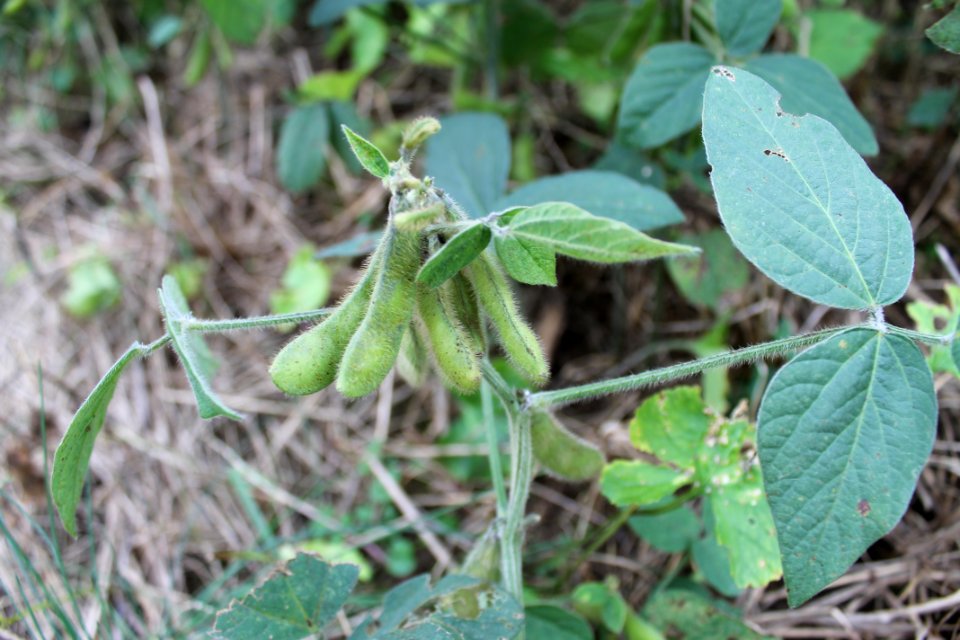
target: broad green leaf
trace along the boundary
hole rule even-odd
[[[811,24],[809,51],[810,57],[826,66],[832,73],[841,79],[845,79],[859,71],[873,52],[876,42],[883,33],[883,26],[867,18],[857,11],[849,9],[820,9],[805,12],[804,16]]]
[[[352,149],[354,154],[363,167],[374,176],[382,179],[387,177],[390,173],[390,166],[388,161],[380,149],[364,138],[350,129],[347,125],[343,124],[341,128]]]
[[[692,469],[696,466],[698,453],[710,428],[711,418],[705,412],[705,408],[699,387],[683,386],[661,392],[645,400],[638,409],[630,425],[630,440],[640,450],[654,455],[661,461],[675,465],[682,469]]]
[[[173,277],[168,275],[163,278],[159,293],[161,309],[164,316],[168,333],[171,338],[171,345],[177,354],[189,382],[195,398],[200,416],[205,419],[217,417],[225,417],[241,421],[241,416],[225,405],[212,390],[209,380],[217,368],[217,363],[199,333],[189,331],[183,324],[193,319],[186,300]]]
[[[678,239],[682,244],[700,247],[703,252],[700,256],[680,257],[667,261],[666,266],[670,277],[687,300],[695,304],[717,309],[725,295],[742,290],[747,285],[749,277],[749,269],[747,264],[736,250],[726,232],[721,229],[714,229],[699,235],[683,235]]]
[[[698,45],[687,43],[670,43],[653,46],[641,57],[625,87],[621,102],[618,123],[618,133],[628,144],[641,148],[656,147],[696,127],[701,117],[703,87],[711,66],[717,62],[713,54]]]
[[[513,235],[497,235],[494,241],[497,255],[508,274],[515,280],[523,284],[557,286],[556,271],[556,252],[549,246],[536,241],[532,241]]]
[[[376,631],[371,634],[367,631],[372,620],[367,620],[358,627],[351,636],[351,640],[485,640],[489,638],[514,638],[522,631],[524,615],[521,608],[515,600],[501,590],[487,590],[478,600],[484,603],[478,615],[470,619],[457,617],[450,612],[446,597],[459,590],[480,585],[479,580],[465,576],[451,575],[444,578],[431,588],[428,576],[421,576],[411,579],[388,592],[384,599],[383,608]],[[430,602],[439,600],[441,604],[434,612],[424,617],[403,623],[414,612]]]
[[[274,640],[294,640],[317,637],[334,617],[346,601],[357,582],[358,567],[348,564],[328,564],[310,555],[300,554],[262,585],[218,614],[213,632],[216,637],[232,640],[261,640],[268,637]]]
[[[579,584],[571,596],[572,603],[576,611],[595,624],[601,624],[612,633],[621,634],[630,611],[629,607],[619,592],[609,584],[597,582]]]
[[[936,430],[937,406],[931,374],[917,345],[901,337],[860,328],[845,331],[799,354],[776,374],[765,393],[759,413],[759,450],[767,493],[777,530],[790,606],[803,603],[842,574],[874,542],[891,530],[906,510],[919,475],[931,451]]]
[[[960,54],[960,4],[954,6],[953,10],[925,31],[928,38],[940,47],[954,54]]]
[[[558,607],[546,605],[527,606],[526,611],[525,640],[592,640],[594,636],[590,627],[583,619],[576,615]]]
[[[325,151],[329,136],[329,122],[326,107],[322,104],[314,104],[297,108],[287,116],[281,128],[279,144],[277,150],[277,171],[280,182],[291,192],[300,193],[315,185],[322,175],[326,165]]]
[[[104,257],[97,255],[81,261],[70,267],[67,277],[68,288],[61,298],[61,303],[71,315],[79,319],[88,318],[114,305],[121,299],[122,285],[110,264]]]
[[[743,56],[755,53],[761,50],[769,38],[780,17],[782,6],[781,0],[715,0],[715,13],[717,30],[728,54],[732,56]]]
[[[332,274],[327,266],[314,258],[315,250],[313,246],[308,244],[300,248],[291,259],[282,277],[282,288],[270,294],[271,313],[280,314],[312,310],[323,306],[329,297]]]
[[[601,477],[601,492],[615,506],[648,505],[655,503],[674,494],[676,490],[692,481],[693,475],[689,470],[677,470],[669,467],[638,460],[617,460],[606,466]]]
[[[647,602],[643,610],[643,615],[653,626],[674,637],[690,640],[762,640],[763,636],[753,631],[740,620],[731,614],[728,607],[721,609],[708,598],[686,590],[669,589],[656,592]]]
[[[171,41],[181,32],[183,25],[183,21],[180,17],[169,14],[163,14],[151,24],[147,38],[147,42],[150,47],[157,49],[162,47]]]
[[[679,553],[687,550],[694,541],[699,537],[702,527],[700,522],[695,513],[687,507],[679,507],[661,514],[643,515],[632,516],[628,521],[629,527],[652,546],[662,551],[673,553]]]
[[[51,495],[65,529],[72,536],[77,536],[76,514],[95,441],[103,426],[107,410],[121,374],[129,363],[146,353],[145,345],[135,341],[100,380],[78,409],[73,418],[55,452],[51,481]]]
[[[212,20],[228,39],[240,44],[247,45],[253,44],[267,22],[267,18],[270,2],[266,0],[201,0],[201,4]]]
[[[607,148],[604,153],[592,167],[597,170],[619,173],[637,182],[659,189],[664,189],[666,180],[664,170],[644,152],[629,146],[615,139]]]
[[[727,552],[731,577],[738,588],[761,587],[781,577],[782,570],[776,530],[770,508],[763,491],[762,475],[759,466],[754,465],[736,482],[726,484],[714,483],[708,495],[713,517],[713,533],[716,540]]]
[[[885,305],[897,301],[904,293],[913,271],[913,242],[910,224],[899,201],[889,188],[874,176],[862,158],[847,144],[834,126],[815,115],[795,116],[782,110],[777,92],[762,79],[742,70],[717,66],[708,81],[705,95],[703,136],[712,170],[711,177],[721,218],[735,245],[753,264],[781,286],[820,303],[840,308],[861,309]]]
[[[767,54],[752,59],[743,66],[750,72],[759,76],[774,87],[782,96],[780,106],[783,111],[793,114],[802,115],[808,113],[818,116],[832,123],[851,146],[862,155],[875,156],[880,148],[870,125],[857,109],[836,77],[820,63],[800,56],[789,54]]]
[[[481,217],[494,210],[505,189],[510,167],[510,141],[506,123],[499,116],[483,113],[462,113],[441,119],[441,131],[427,140],[426,148],[425,172],[436,180],[437,185],[452,196],[470,217]]]
[[[906,120],[909,125],[929,129],[935,129],[946,121],[960,91],[957,87],[946,87],[944,88],[932,88],[924,89],[919,97],[911,106],[907,114]]]
[[[660,190],[637,182],[621,174],[607,171],[585,170],[540,179],[521,187],[500,201],[498,208],[522,205],[533,205],[545,202],[568,202],[596,215],[622,222],[638,230],[643,231],[682,222],[684,216],[667,194]]]
[[[692,253],[697,249],[654,239],[621,222],[593,215],[572,204],[560,202],[548,202],[532,206],[518,213],[510,220],[508,225],[497,230],[497,237],[508,238],[512,237],[529,244],[540,244],[560,254],[579,259],[602,263],[616,263],[646,260],[669,255]]]
[[[387,0],[316,0],[310,11],[308,18],[309,25],[314,27],[332,24],[351,9],[385,4]],[[410,4],[419,5],[427,5],[437,3],[460,4],[467,4],[476,0],[413,0]]]
[[[438,287],[456,274],[476,258],[489,244],[492,235],[489,227],[484,224],[478,222],[472,224],[452,237],[435,253],[424,263],[416,277],[417,282],[433,288]]]

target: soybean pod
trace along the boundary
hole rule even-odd
[[[457,314],[457,309],[452,298],[454,292],[451,284],[448,282],[435,289],[424,286],[417,287],[417,299],[418,317],[426,332],[437,369],[445,383],[460,393],[468,395],[478,391],[481,379],[480,353],[479,344],[464,326]]]
[[[306,395],[314,393],[328,386],[335,380],[338,368],[348,343],[361,323],[367,310],[382,261],[382,242],[370,259],[359,282],[342,300],[338,307],[320,324],[306,331],[285,345],[273,360],[269,372],[274,384],[281,390],[290,395]]]
[[[346,397],[359,397],[373,392],[388,374],[396,361],[404,333],[411,321],[416,297],[415,277],[420,265],[420,234],[417,230],[400,231],[392,223],[385,232],[381,267],[377,273],[366,315],[346,347],[336,378],[337,389]]]
[[[587,481],[599,475],[605,464],[605,456],[596,446],[583,440],[572,433],[549,412],[533,409],[531,413],[531,437],[534,456],[546,470],[562,479],[573,481]]]
[[[481,307],[489,318],[510,361],[531,384],[542,386],[549,377],[549,366],[540,344],[532,329],[523,318],[512,289],[502,270],[490,253],[485,251],[464,270],[472,285]]]

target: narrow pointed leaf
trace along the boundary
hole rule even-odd
[[[780,17],[782,6],[782,0],[715,0],[716,25],[718,33],[729,55],[742,56],[758,52],[768,40]]]
[[[452,237],[435,253],[431,256],[421,268],[416,279],[417,283],[426,285],[432,288],[438,287],[452,277],[469,264],[488,246],[491,238],[491,229],[482,223],[474,223]]]
[[[535,243],[548,247],[557,253],[584,260],[603,263],[617,263],[644,260],[670,255],[696,253],[698,249],[654,239],[621,222],[595,216],[572,204],[559,202],[549,202],[532,206],[513,217],[507,226],[498,231],[505,238],[513,237],[528,243]]]
[[[212,389],[209,379],[217,369],[217,363],[200,334],[189,331],[182,325],[193,318],[185,299],[176,282],[171,276],[164,276],[159,292],[161,307],[171,339],[171,344],[178,355],[191,387],[196,401],[200,416],[205,419],[225,417],[241,421],[241,416],[223,403]]]
[[[684,217],[678,207],[665,192],[612,171],[586,170],[570,172],[562,175],[545,177],[526,184],[507,196],[498,203],[499,208],[520,205],[533,205],[545,202],[568,202],[596,215],[623,222],[640,231],[644,231],[682,222]]]
[[[265,638],[276,640],[296,640],[318,636],[341,608],[357,582],[359,571],[356,566],[349,564],[332,565],[306,554],[300,554],[287,564],[283,572],[279,572],[241,600],[232,602],[230,608],[217,615],[214,631],[215,637],[231,640],[257,640]]]
[[[932,449],[936,428],[937,406],[931,373],[917,345],[901,337],[866,329],[851,329],[824,341],[797,356],[777,373],[764,396],[759,413],[759,451],[766,489],[778,535],[790,606],[800,605],[844,573],[870,545],[890,531],[906,511],[920,473]]]
[[[703,136],[712,170],[711,177],[723,224],[739,251],[779,285],[822,304],[843,308],[860,309],[890,304],[901,298],[913,272],[913,243],[910,224],[897,197],[870,170],[832,124],[814,115],[797,117],[782,110],[776,90],[748,71],[716,66],[705,91]]]
[[[72,536],[76,536],[76,509],[82,494],[82,490],[94,444],[103,426],[107,410],[122,372],[129,363],[145,353],[144,345],[135,341],[101,379],[77,411],[55,453],[51,482],[51,493],[64,527]]]
[[[373,175],[381,179],[388,176],[390,172],[389,162],[379,148],[349,128],[346,124],[342,124],[341,128],[353,152],[357,159],[366,170]]]

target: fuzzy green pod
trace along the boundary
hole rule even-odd
[[[489,252],[484,252],[464,270],[475,292],[478,301],[497,332],[500,342],[511,362],[526,380],[537,386],[543,386],[549,377],[549,366],[542,348],[534,332],[523,318],[512,289],[501,268]]]
[[[408,327],[403,336],[397,361],[397,372],[405,382],[414,388],[420,388],[423,384],[429,371],[429,357],[425,343],[412,323]]]
[[[472,286],[467,278],[462,274],[458,274],[449,281],[451,289],[450,297],[457,317],[462,323],[464,327],[470,334],[477,345],[477,350],[483,354],[486,350],[484,339],[481,318],[476,296]]]
[[[320,324],[306,331],[287,343],[275,357],[270,367],[269,372],[274,384],[285,393],[298,396],[312,394],[328,386],[335,380],[338,368],[346,348],[366,313],[378,274],[382,251],[379,246],[369,262],[360,281],[343,299],[334,312]]]
[[[415,277],[420,265],[420,236],[418,231],[400,231],[392,224],[384,234],[382,262],[374,284],[369,306],[363,320],[346,347],[336,378],[337,389],[346,397],[359,397],[374,392],[395,364],[404,333],[411,321],[416,297]]]
[[[453,290],[450,283],[445,283],[436,289],[423,286],[417,287],[417,305],[418,317],[425,330],[438,372],[446,385],[463,394],[467,395],[477,392],[481,379],[480,346],[463,324],[456,311],[456,307],[453,303]]]
[[[538,462],[549,472],[563,479],[577,482],[591,480],[600,474],[606,462],[603,453],[596,447],[571,433],[551,413],[534,409],[531,413],[531,434],[533,453]]]

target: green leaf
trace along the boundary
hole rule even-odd
[[[581,617],[557,607],[544,605],[526,607],[526,615],[525,636],[526,640],[592,640],[594,636],[590,627]]]
[[[955,5],[952,11],[925,31],[928,38],[940,47],[954,54],[960,54],[960,5]]]
[[[808,113],[819,116],[833,124],[851,146],[861,154],[869,156],[876,155],[879,149],[878,143],[870,125],[859,112],[836,77],[819,62],[791,54],[769,54],[756,57],[745,64],[744,68],[762,78],[776,89],[782,96],[780,107],[786,112],[799,115]]]
[[[349,128],[346,124],[342,124],[341,128],[349,143],[355,156],[367,171],[376,177],[381,178],[386,178],[390,173],[390,166],[388,161],[380,149]]]
[[[606,629],[618,635],[623,631],[630,609],[619,592],[609,584],[597,582],[579,584],[571,596],[572,603],[576,611],[595,624],[602,624]]]
[[[266,0],[201,0],[201,4],[212,20],[228,39],[240,44],[249,45],[254,43],[266,23],[270,2]]]
[[[747,264],[736,250],[726,232],[721,229],[713,229],[700,235],[683,235],[678,239],[682,244],[700,247],[703,252],[700,256],[682,257],[667,261],[666,266],[670,277],[687,300],[695,304],[715,309],[719,307],[725,295],[742,290],[748,283],[750,272]]]
[[[488,247],[492,234],[490,228],[484,224],[477,222],[467,227],[452,237],[435,253],[424,263],[416,277],[417,283],[426,285],[432,288],[436,288],[451,278],[468,265]]]
[[[369,124],[359,116],[353,103],[349,101],[332,101],[327,103],[327,107],[330,120],[330,131],[337,131],[343,124],[364,136],[369,136]],[[352,148],[345,136],[331,135],[331,144],[352,173],[359,174],[363,169],[353,152]]]
[[[627,522],[632,531],[657,549],[671,553],[680,553],[687,550],[694,541],[699,537],[702,527],[700,522],[695,513],[685,506],[658,514],[632,516]]]
[[[356,70],[346,70],[344,71],[325,71],[312,75],[297,86],[297,93],[300,101],[311,103],[323,101],[351,101],[357,86],[364,76],[363,72]]]
[[[147,44],[152,48],[157,49],[162,47],[171,41],[181,32],[183,25],[183,21],[180,17],[169,14],[163,14],[150,25],[150,29],[147,38]]]
[[[556,252],[550,247],[544,244],[512,235],[497,235],[494,240],[497,255],[509,275],[515,280],[523,284],[557,286],[556,271]]]
[[[690,483],[693,477],[692,472],[679,470],[638,460],[625,461],[617,460],[606,466],[601,477],[601,492],[615,506],[649,505],[673,495],[677,489]]]
[[[608,171],[584,170],[539,179],[521,187],[500,201],[498,207],[502,209],[512,206],[540,204],[546,202],[568,202],[596,215],[622,222],[640,231],[644,231],[672,224],[683,222],[683,215],[667,194],[660,190],[637,182],[621,174]]]
[[[282,277],[282,288],[270,294],[271,313],[280,314],[312,310],[323,306],[329,298],[331,279],[331,273],[328,267],[314,258],[315,251],[312,245],[307,244],[300,248],[291,259]]]
[[[671,589],[656,592],[647,602],[643,610],[643,615],[651,624],[665,633],[670,632],[671,636],[688,640],[762,640],[762,636],[753,631],[740,620],[725,610],[720,609],[709,599],[688,591]]]
[[[715,10],[717,30],[728,54],[732,56],[743,56],[755,53],[761,50],[769,38],[780,17],[782,6],[781,0],[715,0]]]
[[[727,549],[719,544],[709,528],[706,536],[695,541],[691,548],[692,559],[699,573],[715,590],[724,595],[732,598],[738,596],[742,590],[734,581],[731,573],[729,555]]]
[[[770,507],[763,493],[763,482],[760,467],[753,465],[737,482],[725,483],[714,482],[708,494],[713,517],[712,530],[718,544],[725,548],[727,552],[731,577],[738,588],[761,587],[781,577],[782,569],[776,531]]]
[[[512,217],[506,227],[497,229],[497,238],[515,238],[527,244],[538,244],[560,254],[579,259],[602,263],[618,263],[652,259],[663,256],[695,252],[696,249],[654,239],[621,222],[593,215],[572,204],[560,202],[549,202],[531,206]]]
[[[71,267],[67,275],[68,288],[61,298],[62,304],[71,315],[80,319],[88,318],[114,305],[120,300],[122,289],[121,283],[108,261],[101,255],[82,260]]]
[[[695,128],[700,121],[703,87],[712,65],[716,63],[715,56],[701,46],[688,43],[669,43],[654,46],[642,56],[626,84],[621,102],[618,123],[618,134],[630,145],[641,148],[656,147]]]
[[[706,413],[699,387],[683,386],[661,392],[645,400],[638,409],[630,425],[630,440],[640,450],[654,455],[660,460],[686,470],[692,470],[696,466],[698,453],[710,428],[711,418]]]
[[[811,22],[809,52],[810,57],[820,62],[840,79],[848,78],[861,69],[874,50],[875,44],[883,33],[883,26],[867,18],[857,11],[846,9],[821,9],[804,12],[804,17]]]
[[[934,304],[923,301],[914,301],[907,304],[906,309],[907,313],[914,322],[918,331],[930,334],[939,334],[947,332],[960,323],[960,287],[948,283],[945,288],[949,305]],[[927,360],[933,373],[948,372],[960,378],[960,369],[956,365],[951,347],[947,345],[938,345],[929,347],[929,354]]]
[[[711,178],[723,224],[738,249],[765,274],[785,288],[820,303],[840,308],[863,309],[896,302],[905,292],[913,271],[913,242],[910,224],[896,195],[871,173],[863,159],[846,143],[833,125],[814,115],[797,117],[781,110],[778,93],[758,77],[746,71],[717,67],[708,82],[705,94],[703,136],[712,170]]]
[[[449,613],[447,596],[459,590],[479,586],[481,581],[466,576],[450,575],[438,581],[434,587],[429,586],[429,576],[418,576],[390,590],[384,598],[383,609],[375,632],[371,636],[367,630],[372,620],[367,620],[359,626],[351,636],[349,640],[486,640],[490,638],[515,638],[522,629],[524,616],[521,608],[515,600],[504,592],[496,589],[484,592],[478,600],[486,604],[475,618],[461,618]],[[428,616],[400,625],[413,613],[433,600],[440,600],[441,606]]]
[[[217,368],[217,363],[199,333],[193,332],[183,326],[193,318],[186,301],[174,277],[165,275],[159,293],[161,308],[171,340],[171,345],[179,357],[193,392],[200,416],[205,419],[217,417],[225,417],[240,421],[240,415],[222,403],[212,389],[209,380]]]
[[[293,193],[300,193],[315,185],[322,175],[326,165],[325,150],[329,137],[329,122],[326,107],[322,104],[314,104],[295,109],[285,120],[281,128],[280,137],[277,153],[277,172],[282,185]]]
[[[621,174],[637,182],[662,190],[666,181],[665,174],[658,162],[654,162],[647,153],[629,146],[615,138],[592,167],[596,170],[614,172]]]
[[[775,375],[763,398],[759,415],[759,452],[764,473],[766,490],[778,533],[789,603],[797,607],[840,576],[871,544],[891,530],[905,512],[920,473],[932,449],[937,419],[937,407],[931,374],[917,345],[901,337],[866,329],[850,329],[812,347],[792,360]]]
[[[341,258],[349,258],[371,254],[379,244],[383,234],[381,230],[377,231],[367,232],[360,233],[348,239],[330,246],[318,250],[314,255],[314,259]]]
[[[957,86],[956,87],[932,88],[924,89],[918,99],[911,105],[906,118],[907,123],[912,126],[934,129],[943,124],[947,119],[959,93]]]
[[[265,638],[276,640],[295,640],[318,636],[341,608],[357,582],[358,567],[348,564],[330,565],[308,554],[300,554],[288,563],[282,572],[278,572],[259,587],[240,600],[234,601],[229,608],[218,614],[214,629],[216,637],[232,640],[259,640]]]
[[[506,123],[499,116],[483,113],[462,113],[441,119],[441,131],[427,140],[426,148],[425,172],[436,180],[437,185],[451,195],[470,217],[481,217],[494,210],[505,189],[510,167],[511,152],[509,135]]]
[[[107,410],[121,374],[128,364],[138,357],[146,354],[145,345],[135,341],[100,380],[76,412],[55,453],[51,481],[51,494],[65,529],[73,536],[77,536],[76,511],[81,495],[95,441],[103,426]]]

